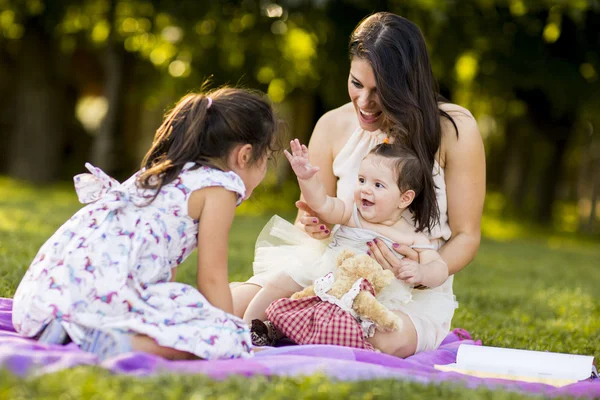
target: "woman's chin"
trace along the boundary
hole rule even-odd
[[[358,112],[358,118],[359,124],[361,128],[362,129],[366,131],[376,131],[380,129],[381,127],[381,123],[382,117],[381,115],[372,121],[364,119],[360,112]]]
[[[374,132],[380,129],[380,127],[377,123],[377,125],[375,125],[367,124],[369,125],[363,124],[361,122],[360,126],[362,130],[370,132]]]

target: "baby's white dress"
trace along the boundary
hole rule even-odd
[[[388,246],[392,246],[393,241],[380,235],[372,230],[362,228],[358,216],[358,209],[354,206],[353,217],[356,227],[352,227],[341,225],[336,225],[332,233],[331,240],[325,247],[323,241],[313,239],[301,229],[275,215],[262,231],[257,242],[253,267],[255,276],[266,272],[274,277],[278,273],[284,273],[288,275],[302,287],[310,286],[316,280],[330,273],[336,273],[337,257],[343,250],[349,250],[358,255],[367,253],[368,247],[366,243],[376,237],[382,238]],[[412,287],[399,280],[395,280],[392,284],[388,285],[378,296],[379,300],[390,309],[396,309],[398,305],[410,302],[412,295]]]

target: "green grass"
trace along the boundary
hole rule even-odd
[[[456,277],[454,289],[460,304],[453,321],[453,326],[465,328],[486,345],[592,355],[600,357],[600,247],[598,241],[572,234],[545,233],[539,229],[532,229],[510,221],[503,221],[492,213],[487,213],[483,225],[484,238],[477,259]],[[417,383],[395,381],[347,383],[333,382],[319,376],[298,379],[232,378],[222,381],[213,381],[201,376],[167,375],[149,378],[114,376],[98,368],[80,367],[75,369],[25,380],[12,376],[7,371],[0,372],[0,398],[88,398],[96,396],[103,398],[206,398],[356,398],[367,399],[396,397],[415,398],[521,398],[515,394],[484,389],[473,390],[450,384],[424,386]],[[0,177],[0,297],[11,297],[28,265],[41,245],[79,206],[72,188],[67,185],[37,188]],[[241,280],[250,276],[254,240],[271,215],[257,216],[260,205],[252,202],[249,207],[241,208],[232,231],[230,251],[230,280]],[[195,284],[195,259],[193,255],[179,268],[178,280]],[[283,214],[290,219],[292,212]]]
[[[333,382],[322,376],[314,376],[302,378],[273,378],[257,377],[250,379],[239,377],[230,378],[224,381],[215,381],[199,375],[166,375],[142,378],[110,375],[107,371],[92,367],[80,367],[24,381],[8,374],[0,372],[0,398],[29,400],[34,398],[54,400],[59,398],[66,400],[88,398],[124,400],[153,399],[251,399],[312,399],[373,399],[396,398],[421,400],[426,399],[477,399],[481,398],[497,400],[522,399],[524,395],[481,388],[468,390],[455,384],[444,383],[439,385],[424,386],[417,383],[397,380],[386,380],[366,382]]]

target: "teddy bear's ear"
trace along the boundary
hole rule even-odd
[[[355,256],[355,254],[349,250],[345,249],[341,251],[337,258],[337,264],[338,266],[342,265],[344,261]]]

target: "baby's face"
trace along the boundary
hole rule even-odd
[[[401,206],[401,193],[398,187],[396,174],[389,159],[383,157],[372,155],[368,155],[361,163],[358,175],[358,180],[354,195],[354,199],[359,211],[364,219],[370,223],[389,224],[394,224],[400,219],[401,215],[404,210]]]

